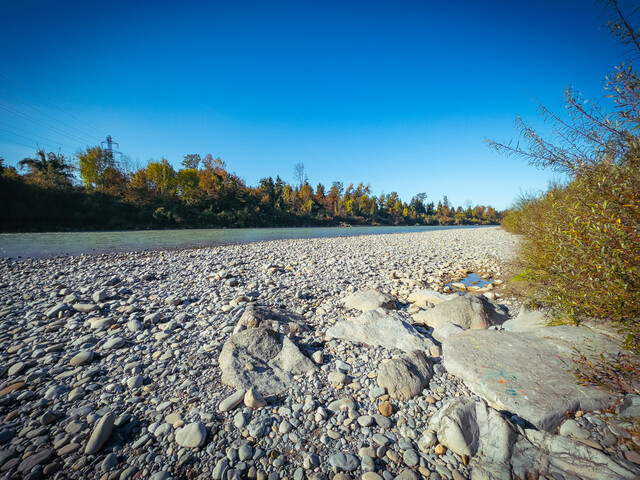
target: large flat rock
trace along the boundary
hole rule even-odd
[[[434,344],[431,340],[422,335],[411,325],[403,320],[403,316],[380,308],[366,312],[355,318],[338,322],[327,330],[326,336],[330,338],[339,338],[368,345],[373,347],[380,346],[391,350],[397,348],[406,352],[411,352],[415,350],[429,350]]]
[[[576,377],[572,374],[574,346],[578,349],[582,347],[606,352],[615,345],[607,337],[578,327],[564,326],[541,328],[534,331],[521,333],[490,330],[469,330],[447,338],[443,343],[444,365],[448,372],[460,378],[473,392],[482,397],[495,408],[513,413],[542,430],[551,431],[566,417],[566,411],[602,409],[612,405],[616,398],[602,391],[578,385]]]

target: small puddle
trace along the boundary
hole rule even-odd
[[[461,282],[467,289],[473,289],[470,287],[482,288],[488,284],[494,284],[492,279],[487,280],[483,279],[478,275],[473,272],[466,277],[460,280],[454,281],[446,285],[454,290],[459,291],[462,290],[453,285]]]

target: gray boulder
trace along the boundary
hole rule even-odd
[[[338,322],[326,331],[326,337],[331,338],[339,338],[372,346],[378,346],[390,349],[397,348],[406,352],[410,352],[414,350],[428,350],[433,346],[433,342],[419,333],[396,312],[388,312],[382,308],[366,312],[355,318]]]
[[[450,400],[441,407],[431,419],[429,423],[429,428],[435,431],[439,442],[459,455],[467,455],[472,457],[479,453],[484,460],[505,467],[509,462],[512,446],[517,437],[517,430],[497,412],[489,407],[483,402],[476,401],[468,397],[463,397]]]
[[[391,398],[402,400],[408,400],[416,396],[421,394],[422,390],[427,387],[433,374],[433,370],[432,363],[423,351],[416,350],[410,353],[405,357],[401,359],[393,359],[387,363],[383,363],[378,369],[377,382],[379,386],[386,389]]]
[[[445,322],[450,322],[466,329],[485,329],[494,325],[500,325],[509,318],[507,313],[498,305],[492,302],[483,296],[465,295],[461,295],[427,310],[423,310],[413,316],[414,322],[418,324],[426,325],[434,328]]]
[[[238,389],[249,389],[253,388],[267,395],[280,393],[290,387],[293,374],[304,374],[317,369],[313,362],[302,354],[296,345],[287,337],[269,329],[259,328],[246,330],[231,336],[225,343],[219,357],[219,362],[222,373],[222,382],[230,385]]]
[[[379,309],[377,308],[391,309],[395,309],[396,305],[395,303],[396,299],[392,296],[386,293],[380,292],[376,290],[363,290],[349,296],[344,299],[344,307],[348,309],[356,309],[364,312]]]
[[[568,473],[581,479],[592,480],[607,478],[619,480],[637,478],[640,473],[640,469],[630,463],[590,447],[576,440],[533,429],[522,430],[523,434],[519,435],[513,424],[483,402],[479,402],[467,397],[453,399],[445,403],[429,422],[429,429],[435,432],[439,442],[455,453],[471,456],[470,468],[472,480],[490,479],[509,480],[516,478],[537,478],[541,476],[564,476]]]
[[[247,329],[260,328],[267,328],[285,334],[297,335],[299,332],[310,331],[302,316],[279,309],[271,307],[250,305],[246,309],[234,329],[233,333],[235,334]]]
[[[616,480],[640,478],[640,468],[630,462],[617,458],[602,451],[592,448],[577,440],[532,429],[527,429],[524,436],[520,436],[513,448],[511,460],[511,469],[514,477],[525,478],[530,478],[536,474],[551,476],[571,474],[572,476],[586,480],[612,479]]]
[[[541,430],[553,431],[565,417],[565,411],[604,409],[615,402],[615,397],[596,389],[580,386],[571,370],[573,363],[571,355],[574,351],[565,346],[563,337],[576,340],[582,336],[580,332],[566,333],[564,326],[559,332],[553,332],[557,327],[549,327],[521,333],[490,330],[469,330],[446,339],[443,343],[444,366],[448,372],[460,378],[474,393],[483,398],[496,409],[509,411],[528,421]],[[605,337],[603,345],[610,345]],[[580,330],[578,326],[568,328]],[[578,341],[575,346],[580,349]]]

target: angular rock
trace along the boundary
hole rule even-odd
[[[402,359],[393,359],[387,363],[381,364],[378,370],[377,382],[380,387],[386,388],[389,395],[393,398],[401,400],[408,400],[420,394],[428,384],[433,374],[432,364],[428,357],[421,351],[417,350],[412,352]]]
[[[630,480],[640,478],[640,467],[588,446],[577,440],[532,429],[526,429],[526,436],[520,436],[513,448],[511,460],[511,467],[514,477],[526,478],[531,472],[542,471],[547,475],[565,475],[569,472],[572,476],[585,480],[614,479],[619,480],[626,479]]]
[[[446,322],[450,322],[466,329],[485,329],[494,325],[500,325],[509,318],[508,315],[501,307],[482,296],[466,295],[460,295],[449,301],[440,304],[430,309],[423,310],[413,316],[415,323],[429,326],[435,328],[441,324]]]
[[[377,308],[390,309],[395,309],[395,298],[389,294],[373,290],[365,290],[352,294],[345,298],[343,303],[345,308],[350,309],[356,309],[364,312],[379,309]]]
[[[107,412],[97,423],[85,448],[85,455],[92,455],[97,453],[108,440],[112,432],[115,419],[115,414],[112,412]]]
[[[368,311],[353,319],[338,322],[326,331],[326,337],[331,338],[342,338],[353,342],[364,343],[371,346],[379,346],[389,349],[397,348],[406,352],[410,352],[414,350],[428,350],[434,345],[432,341],[418,333],[413,326],[404,321],[402,317],[396,312],[389,312],[383,309]]]
[[[287,335],[291,333],[295,335],[303,331],[309,330],[302,316],[272,307],[248,305],[234,329],[233,333],[235,334],[247,329],[260,328],[265,328],[274,330]]]
[[[467,397],[460,397],[448,401],[434,414],[429,423],[429,428],[436,432],[438,441],[457,454],[472,456],[481,451],[485,460],[504,465],[508,463],[511,451],[511,447],[517,436],[516,429],[497,412],[484,404]]]
[[[556,327],[549,327],[521,333],[490,330],[469,330],[446,339],[443,343],[444,365],[447,371],[463,380],[470,389],[497,409],[512,412],[542,430],[552,431],[565,417],[565,411],[604,409],[615,402],[615,398],[602,391],[577,385],[577,379],[571,372],[572,359],[568,349],[558,348],[557,344],[547,338],[558,340],[562,332],[552,332]],[[574,339],[579,336],[575,332],[567,336]]]
[[[253,388],[265,394],[277,394],[283,391],[291,385],[292,375],[299,374],[304,374],[317,369],[311,360],[304,356],[293,342],[287,337],[271,330],[259,328],[246,330],[231,336],[225,343],[219,357],[219,362],[222,372],[222,382],[240,389],[248,389]]]
[[[618,414],[623,417],[640,417],[640,395],[634,394],[627,394],[624,399],[617,408]]]
[[[244,404],[248,407],[254,409],[261,408],[267,405],[267,403],[263,396],[255,389],[248,389],[244,397]]]

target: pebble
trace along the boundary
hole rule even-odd
[[[246,391],[244,389],[240,389],[235,392],[223,400],[219,405],[219,409],[222,413],[230,410],[234,408],[240,404],[243,400],[245,396]]]
[[[265,407],[267,403],[263,396],[255,389],[249,389],[244,396],[244,404],[248,407],[254,409]]]
[[[327,326],[354,313],[345,311],[341,303],[347,294],[374,289],[397,298],[398,313],[411,324],[409,294],[424,287],[442,291],[444,283],[467,267],[481,269],[496,277],[500,260],[486,256],[487,251],[506,259],[516,242],[501,230],[489,228],[378,236],[281,241],[177,251],[149,251],[14,261],[0,258],[0,415],[0,471],[11,478],[96,478],[114,480],[187,478],[191,475],[217,479],[283,480],[416,479],[419,475],[458,480],[472,474],[467,461],[436,443],[436,437],[428,428],[429,419],[448,399],[471,393],[453,377],[447,374],[438,358],[440,347],[430,349],[436,374],[420,396],[408,401],[389,402],[389,394],[376,384],[379,364],[404,355],[401,351],[372,348],[325,337]],[[268,306],[296,318],[292,328],[283,320],[264,319],[265,325],[290,338],[317,367],[311,375],[291,374],[290,385],[283,391],[269,393],[249,383],[256,393],[221,383],[220,351],[250,305]],[[585,413],[578,426],[590,432],[584,440],[607,448],[607,453],[634,462],[633,450],[624,450],[636,440],[626,430],[597,422],[602,415]],[[260,362],[241,358],[241,365],[251,364],[253,375],[260,371]]]
[[[207,432],[205,425],[200,422],[193,422],[177,430],[175,436],[176,443],[180,446],[186,448],[196,448],[201,446],[205,443]]]
[[[379,412],[383,415],[383,416],[388,417],[392,415],[393,413],[393,407],[391,403],[389,402],[383,402],[378,405]]]
[[[112,432],[115,418],[115,414],[111,412],[108,412],[98,421],[93,431],[85,448],[85,455],[93,455],[99,451],[109,438]]]

